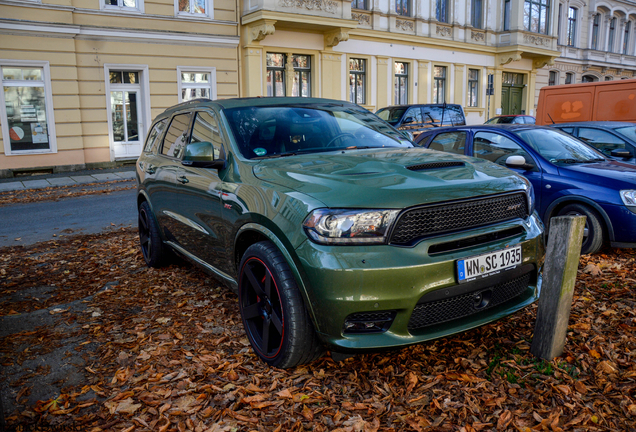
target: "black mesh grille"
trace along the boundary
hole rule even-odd
[[[439,205],[434,205],[412,209],[407,211],[401,215],[391,236],[390,243],[400,245],[408,245],[423,238],[443,233],[468,229],[518,218],[526,218],[528,214],[526,195],[522,193],[516,193]]]
[[[413,311],[408,327],[409,330],[415,330],[467,316],[501,304],[521,294],[528,286],[530,279],[530,272],[511,280],[488,288],[442,300],[433,301],[416,305]],[[487,298],[489,299],[488,305],[478,308],[477,295],[482,299]]]
[[[451,167],[464,166],[464,162],[453,162],[447,161],[449,162],[440,162],[421,164],[410,166],[406,168],[412,171],[418,171],[432,169],[447,168]]]
[[[393,319],[395,312],[393,311],[380,311],[378,312],[363,312],[351,314],[347,316],[346,321],[366,322],[367,321],[384,321]]]

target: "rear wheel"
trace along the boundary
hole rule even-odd
[[[581,250],[581,254],[591,254],[597,252],[602,247],[604,239],[603,234],[603,229],[600,220],[600,218],[596,212],[587,206],[580,204],[568,204],[558,212],[558,216],[579,215],[587,216],[585,225]]]
[[[148,203],[145,201],[139,206],[138,224],[140,243],[141,248],[145,262],[150,267],[159,268],[166,264],[170,255],[170,250],[163,243],[161,239],[158,227]]]
[[[244,327],[251,345],[258,356],[269,365],[281,368],[288,368],[309,362],[317,358],[325,351],[318,339],[293,275],[283,256],[273,243],[264,240],[249,247],[241,260],[239,279],[239,306]]]

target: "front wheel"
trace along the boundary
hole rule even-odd
[[[292,273],[284,258],[275,245],[268,241],[263,241],[249,247],[241,260],[239,279],[239,306],[243,324],[249,340],[256,354],[264,361],[274,367],[287,368],[310,362],[319,357],[325,350],[318,339]]]
[[[595,211],[585,205],[579,204],[568,204],[558,212],[558,216],[579,215],[587,216],[585,225],[581,250],[581,254],[589,254],[596,253],[602,247],[604,239],[603,234],[603,229],[599,217]]]

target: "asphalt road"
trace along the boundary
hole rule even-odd
[[[38,242],[75,234],[91,234],[114,228],[137,225],[137,211],[135,202],[136,190],[132,189],[103,194],[61,199],[57,201],[20,204],[0,207],[0,247],[22,245],[30,245]]]

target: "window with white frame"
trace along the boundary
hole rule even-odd
[[[548,34],[549,30],[550,0],[525,0],[524,5],[524,24],[525,30],[536,33]]]
[[[596,14],[593,19],[593,23],[591,41],[591,49],[596,50],[598,50],[599,41],[599,37],[600,19],[601,15],[600,14]]]
[[[434,83],[432,99],[433,97],[433,103],[445,103],[446,77],[446,66],[434,66]]]
[[[616,28],[616,19],[615,17],[610,20],[610,22],[608,36],[608,51],[610,52],[614,52],[614,47]]]
[[[211,13],[212,9],[209,5],[209,0],[177,0],[177,15],[187,15],[201,17],[211,17]]]
[[[366,104],[366,59],[349,58],[349,71],[350,92],[349,101],[358,104]]]
[[[574,47],[576,44],[576,29],[577,21],[578,9],[570,6],[568,13],[567,41],[567,45]]]
[[[4,140],[5,154],[44,153],[56,151],[55,142],[52,99],[50,77],[48,62],[26,62],[22,63],[6,62],[0,62],[3,89],[0,99],[1,104],[0,109],[2,128]]]
[[[179,102],[182,102],[199,98],[216,99],[216,72],[215,68],[199,68],[177,67],[179,83]]]
[[[557,85],[558,83],[558,72],[556,71],[550,71],[549,74],[549,78],[548,85],[550,86]]]
[[[436,0],[436,17],[437,21],[447,23],[449,22],[450,15],[449,8],[449,0]]]
[[[510,28],[511,8],[511,0],[504,0],[504,15],[503,30],[507,32]]]
[[[622,52],[624,55],[628,54],[628,50],[629,44],[631,25],[631,21],[627,21],[625,25],[623,48]]]
[[[562,43],[561,35],[562,19],[562,14],[563,4],[560,3],[558,9],[557,31],[557,44],[561,45]]]
[[[471,7],[471,24],[474,28],[481,29],[483,26],[483,21],[482,17],[483,9],[483,0],[472,0]]]
[[[102,0],[101,5],[102,5],[102,9],[115,10],[134,12],[143,12],[144,5],[143,0]]]
[[[408,85],[409,87],[408,78],[409,73],[408,67],[408,63],[402,62],[395,62],[394,65],[395,74],[394,77],[394,104],[397,105],[408,104]]]
[[[468,69],[468,107],[478,107],[478,99],[479,77],[479,70],[475,69]]]
[[[570,72],[571,73],[566,73],[565,80],[565,84],[572,84],[574,81],[574,74]]]
[[[407,16],[411,16],[411,8],[410,6],[411,4],[410,0],[396,0],[396,12],[398,15]]]

